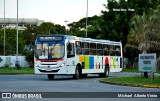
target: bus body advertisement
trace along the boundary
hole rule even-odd
[[[46,35],[38,36],[35,42],[34,66],[35,74],[47,74],[49,79],[53,79],[54,75],[61,74],[72,74],[75,79],[79,79],[81,77],[85,77],[90,73],[94,73],[99,74],[100,77],[105,77],[109,76],[109,72],[120,72],[122,69],[122,46],[121,42],[115,42],[107,40],[102,40],[87,38],[82,38],[74,36],[64,35],[56,35],[52,34],[54,35]]]

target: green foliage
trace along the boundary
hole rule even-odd
[[[123,0],[120,0],[119,2],[115,0],[108,0],[108,4],[106,5],[104,5],[106,9],[110,10],[108,11],[102,11],[102,19],[103,19],[101,24],[101,28],[103,33],[103,37],[106,39],[116,41],[122,41],[123,44],[127,43],[126,42],[127,36],[129,29],[129,22],[131,18],[131,17],[134,12],[122,11],[115,11],[112,9],[120,9],[122,8],[127,9],[127,7],[128,3]]]
[[[143,52],[144,51],[157,53],[157,55],[160,55],[159,53],[160,49],[160,17],[160,6],[158,6],[157,9],[151,9],[149,13],[148,14],[144,13],[141,15],[136,15],[131,19],[131,23],[130,26],[131,26],[128,37],[127,38],[127,44],[125,46],[126,53],[130,53],[131,54],[126,54],[127,57],[129,57],[130,63],[133,64],[134,58],[137,57],[139,52]]]
[[[34,60],[34,51],[29,51],[26,55],[26,57],[25,58],[28,63],[35,61]]]
[[[24,35],[26,42],[27,45],[31,44],[29,45],[34,45],[35,40],[37,37],[37,36],[41,35],[45,35],[49,34],[47,35],[52,34],[62,34],[66,32],[65,27],[58,24],[54,24],[50,22],[46,22],[42,23],[40,26],[34,27],[26,27],[28,28],[24,31]]]
[[[16,54],[16,37],[17,33],[15,29],[6,29],[6,35],[5,33],[6,38],[5,43],[6,47],[5,45],[6,49],[6,55],[12,55]],[[19,43],[18,46],[19,44],[19,50],[18,48],[19,53],[22,53],[23,49],[24,49],[25,39],[23,36],[23,34],[20,30],[18,36],[19,34],[19,41],[18,39]],[[4,31],[2,30],[0,30],[0,54],[3,54],[4,40]]]
[[[150,12],[150,8],[155,8],[160,1],[160,0],[127,0],[127,3],[126,0],[118,0],[120,1],[114,0],[108,0],[108,4],[103,6],[110,11],[102,11],[102,17],[103,21],[101,25],[103,34],[103,37],[106,39],[117,41],[122,41],[123,45],[127,44],[126,43],[127,37],[130,30],[130,23],[132,18],[135,14],[140,15],[142,15],[144,11],[147,14],[151,13]],[[112,9],[121,9],[121,8],[126,9],[127,11],[115,11]],[[133,9],[136,11],[129,11],[127,10],[129,9]]]
[[[159,8],[160,6],[158,6],[158,8],[154,10],[151,10],[150,14],[148,15],[147,16],[144,12],[142,16],[140,15],[135,15],[132,20],[132,26],[133,26],[130,31],[130,34],[128,36],[128,44],[125,46],[130,46],[134,47],[133,46],[138,49],[138,50],[142,52],[143,51],[152,52],[150,51],[157,49],[155,50],[159,50],[160,42],[160,23],[159,25],[160,21],[160,12]]]
[[[45,22],[43,23],[39,26],[38,26],[36,30],[37,34],[61,34],[65,33],[66,29],[65,31],[65,27],[58,24],[56,24],[49,22]]]
[[[11,68],[1,67],[0,70],[0,74],[34,74],[34,70],[35,69],[26,67],[19,69],[21,70],[14,69],[16,68]]]
[[[99,23],[100,25],[101,17],[94,15],[96,16],[90,17],[88,17],[87,20],[88,20],[87,23],[87,37],[92,38],[98,38],[98,34],[99,34],[101,33]],[[71,35],[75,35],[79,37],[85,37],[86,31],[86,18],[84,18],[80,19],[78,22],[74,22],[69,24],[68,25],[70,29],[70,33]]]
[[[94,38],[106,39],[116,41],[121,41],[125,46],[127,39],[127,37],[129,33],[131,25],[130,27],[130,25],[132,17],[136,14],[138,15],[142,15],[144,11],[148,15],[152,7],[154,9],[156,5],[160,3],[160,0],[127,0],[127,3],[126,0],[118,0],[120,1],[114,0],[108,0],[108,2],[106,6],[104,3],[104,7],[107,9],[104,11],[102,11],[102,15],[100,16],[96,16],[88,17],[88,23],[87,21],[88,27],[88,33],[87,37]],[[81,37],[85,37],[86,23],[86,18],[83,18],[78,21],[79,22],[74,22],[67,25],[69,26],[71,35],[75,35]],[[126,9],[127,11],[115,11],[112,9]],[[128,11],[128,8],[129,9],[133,9],[135,11]]]
[[[123,68],[122,72],[139,72],[138,69],[139,68],[134,68],[130,69],[124,68],[126,69]]]
[[[134,85],[132,84],[141,86],[145,85],[156,86],[160,86],[160,76],[156,76],[154,80],[153,79],[153,83],[150,83],[150,79],[148,78],[143,78],[139,76],[134,76],[136,77],[122,77],[110,78],[102,79],[101,81],[105,82],[109,82],[123,84],[129,84]]]

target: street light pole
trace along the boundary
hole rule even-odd
[[[4,53],[3,53],[5,57],[5,32],[6,34],[5,27],[6,27],[5,24],[5,0],[4,1],[4,28],[3,26],[4,30],[4,51],[3,49]]]
[[[17,39],[16,48],[16,67],[18,67],[19,63],[18,62],[18,0],[17,1],[17,36],[16,41]],[[17,69],[18,69],[19,68],[17,68]]]
[[[87,4],[86,15],[86,39],[87,37],[87,28],[88,16],[88,0],[87,0]]]
[[[67,34],[67,23],[68,21],[66,19],[65,23],[66,21],[66,36]]]

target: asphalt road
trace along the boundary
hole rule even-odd
[[[46,75],[0,75],[0,92],[69,92],[114,92],[156,92],[160,92],[160,89],[152,88],[132,87],[122,86],[114,85],[99,83],[98,80],[101,79],[97,76],[99,75],[89,75],[89,77],[78,80],[76,80],[72,79],[72,76],[57,76],[56,75],[55,80],[48,80]],[[31,101],[45,101],[43,100],[52,101],[63,101],[84,101],[82,100],[89,101],[109,101],[107,100],[116,101],[114,100],[123,101],[136,101],[134,100],[143,101],[160,101],[160,99],[156,98],[130,98],[132,99],[126,98],[53,98],[48,98],[44,99],[0,99],[0,101],[24,101],[22,100],[26,101],[30,100]],[[112,73],[111,72],[110,77],[127,76],[139,75],[140,77],[140,74],[136,73],[125,73],[121,72],[123,73]]]

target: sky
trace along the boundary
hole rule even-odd
[[[66,24],[78,21],[86,16],[87,0],[18,0],[18,14],[19,18],[36,18],[40,20],[44,20],[46,22],[52,22],[56,24],[66,25]],[[105,10],[105,8],[103,5],[103,4],[107,4],[107,0],[88,0],[88,17],[94,16],[95,15],[99,15],[101,14],[101,10]],[[5,17],[8,18],[16,18],[17,16],[17,0],[5,0]],[[0,18],[4,18],[4,0],[0,0]],[[67,21],[69,22],[64,22]]]

